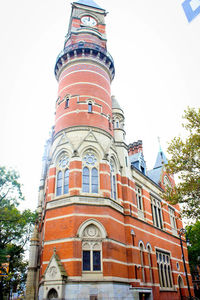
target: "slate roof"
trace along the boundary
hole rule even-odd
[[[158,169],[153,169],[147,172],[147,176],[153,181],[157,184],[161,183],[160,182],[162,170],[162,168],[156,168]]]
[[[155,165],[154,164],[154,169],[160,167],[164,166],[163,165],[168,163],[168,161],[165,155],[161,149],[160,150],[158,153]]]
[[[131,163],[133,163],[139,160],[141,155],[141,152],[139,152],[130,156],[129,157]]]
[[[80,1],[76,1],[75,3],[80,4],[87,6],[93,7],[98,9],[105,10],[103,9],[97,4],[92,0],[78,0]]]
[[[145,175],[146,175],[146,161],[145,163],[143,152],[139,152],[134,154],[130,156],[129,155],[129,159],[130,161],[132,166],[133,166]]]
[[[165,155],[162,150],[161,148],[160,151],[158,153],[156,160],[156,162],[153,169],[147,172],[147,176],[153,181],[157,184],[161,183],[160,182],[163,169],[163,166],[168,163],[168,161]]]

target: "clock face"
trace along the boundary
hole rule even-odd
[[[83,25],[88,26],[94,27],[97,23],[97,22],[93,17],[89,16],[85,16],[81,18],[81,21]]]

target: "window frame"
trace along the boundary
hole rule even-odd
[[[141,278],[144,283],[146,282],[145,274],[145,270],[144,257],[144,245],[141,241],[139,244],[140,257],[141,269],[142,278]]]
[[[57,163],[56,172],[55,189],[55,196],[58,197],[69,194],[69,179],[70,175],[69,164],[70,159],[68,155],[66,153],[65,155],[60,155]],[[61,184],[59,187],[61,191],[58,194],[58,185],[59,180],[60,180]],[[68,170],[67,182],[64,180],[66,180],[66,176],[65,175]],[[61,178],[62,179],[58,179],[58,175],[61,174]],[[65,192],[65,188],[67,185],[67,192]],[[64,162],[64,166],[63,164]]]
[[[154,226],[162,230],[164,229],[163,215],[162,212],[162,205],[161,200],[158,199],[153,196],[151,196],[151,203],[152,217]]]
[[[111,159],[110,164],[110,178],[111,194],[111,198],[115,200],[117,200],[118,197],[117,192],[117,182],[116,169],[115,164],[113,159]]]
[[[177,227],[175,215],[175,209],[170,206],[168,206],[169,215],[170,219],[172,234],[178,235],[177,234]]]
[[[143,202],[142,187],[140,187],[140,186],[136,184],[135,189],[136,197],[137,205],[138,213],[138,217],[144,219],[144,207]]]
[[[92,101],[88,101],[88,113],[93,113],[93,105]]]
[[[171,257],[169,252],[158,249],[156,249],[156,256],[158,272],[159,278],[160,290],[164,290],[168,291],[174,290],[174,286],[173,281],[171,263]]]
[[[91,194],[95,195],[99,194],[99,190],[100,184],[99,179],[100,181],[99,170],[99,166],[96,154],[91,151],[89,151],[85,153],[83,157],[82,170],[82,193]],[[87,185],[89,189],[85,190],[84,184],[87,184],[83,181],[85,181],[84,176],[86,177],[84,174],[84,170],[88,169],[88,178]],[[93,161],[91,164],[90,160],[92,157]],[[94,186],[96,186],[96,191],[94,191]],[[97,173],[95,174],[94,175],[94,170]]]
[[[154,283],[153,271],[152,260],[152,249],[150,244],[147,244],[147,245],[146,249],[147,247],[148,260],[149,270],[150,278],[150,282],[153,283]]]

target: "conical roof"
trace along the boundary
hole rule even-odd
[[[161,177],[163,170],[164,165],[168,163],[167,159],[164,153],[161,148],[160,149],[157,155],[156,162],[153,169],[149,171],[148,172],[148,177],[156,183],[159,184],[161,180]]]
[[[116,98],[115,97],[115,96],[110,97],[112,98],[112,109],[121,109],[119,110],[123,111],[118,102]]]
[[[168,162],[166,157],[161,148],[160,151],[158,153],[155,165],[154,166],[154,170],[155,168],[164,167],[162,166],[168,163]]]
[[[92,0],[78,0],[80,1],[76,1],[75,3],[83,5],[92,7],[103,10],[101,7]]]

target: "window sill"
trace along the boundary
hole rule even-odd
[[[69,194],[68,192],[67,194],[57,195],[56,195],[52,198],[53,200],[62,199],[70,195]]]
[[[82,274],[102,274],[102,271],[82,271]]]
[[[91,281],[98,281],[103,280],[103,272],[101,271],[82,271],[82,280]]]
[[[177,289],[175,287],[169,288],[163,287],[162,289],[160,286],[160,292],[170,292],[174,291],[172,292],[177,292]]]

